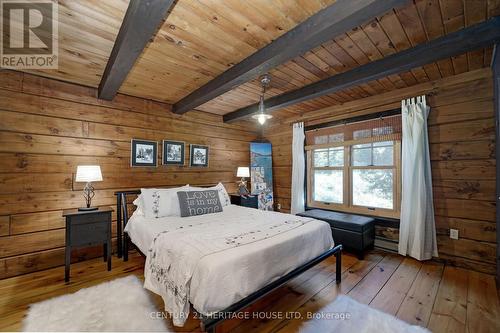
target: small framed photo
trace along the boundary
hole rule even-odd
[[[209,151],[209,146],[191,144],[190,147],[190,166],[193,167],[208,167]]]
[[[185,143],[180,141],[163,140],[163,165],[184,165],[185,153]]]
[[[157,167],[157,161],[158,143],[155,141],[142,140],[136,139],[131,139],[131,166],[134,167],[144,166],[151,167]]]

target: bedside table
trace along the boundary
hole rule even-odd
[[[108,271],[111,270],[111,224],[112,220],[111,216],[113,208],[99,208],[98,210],[90,211],[79,211],[75,209],[63,211],[63,215],[66,219],[66,238],[65,253],[65,281],[68,282],[70,276],[71,252],[72,248],[93,246],[103,244],[104,253],[103,257],[107,264]]]
[[[231,205],[232,204],[252,208],[258,208],[258,196],[254,195],[246,197],[243,197],[238,194],[230,194]]]

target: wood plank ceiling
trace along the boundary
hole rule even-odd
[[[179,0],[151,43],[147,46],[120,89],[120,93],[174,103],[280,36],[323,8],[332,4],[335,0],[252,0]],[[273,81],[266,97],[287,92],[433,39],[500,14],[500,0],[414,0],[404,7],[392,11],[342,35],[270,71]],[[96,87],[99,83],[128,4],[126,0],[90,1],[60,0],[60,55],[58,71],[35,71],[36,74]],[[363,85],[294,105],[272,113],[279,119],[412,85],[489,66],[492,52],[490,47],[447,59]],[[198,110],[223,115],[258,101],[260,87],[256,79],[201,105]]]

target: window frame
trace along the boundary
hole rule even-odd
[[[399,218],[401,205],[401,140],[399,135],[395,134],[385,138],[378,137],[366,138],[341,142],[306,146],[306,163],[307,173],[306,182],[307,186],[306,193],[308,207],[342,211],[343,212],[391,218]],[[358,169],[369,169],[373,170],[388,169],[393,170],[393,209],[380,208],[363,206],[353,204],[353,193],[352,189],[353,179],[353,170]],[[314,171],[317,170],[343,170],[343,204],[313,201],[314,184]],[[393,141],[393,165],[389,166],[353,166],[351,158],[353,146],[359,144],[379,142]],[[314,150],[328,148],[340,147],[344,147],[344,166],[340,167],[313,167],[314,160],[313,155]]]

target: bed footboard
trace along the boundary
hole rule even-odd
[[[277,280],[256,291],[238,302],[219,312],[211,316],[202,316],[201,329],[207,332],[215,332],[215,327],[225,320],[225,318],[230,318],[232,314],[240,311],[257,301],[276,289],[280,287],[292,279],[333,255],[336,257],[336,282],[338,285],[341,281],[341,263],[342,245],[338,245],[319,256],[300,266],[290,272]]]

